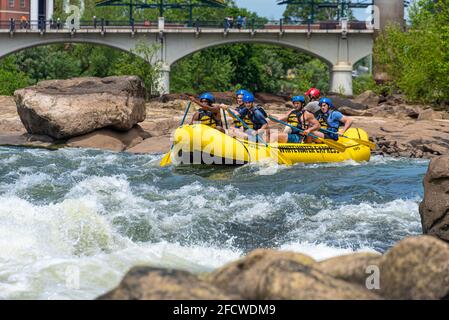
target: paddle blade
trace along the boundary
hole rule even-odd
[[[376,150],[376,145],[373,143],[369,141],[358,139],[352,138],[352,140],[353,140],[360,144],[368,147],[372,150]]]
[[[167,166],[171,164],[171,150],[166,154],[165,155],[160,162],[160,166],[163,167]]]

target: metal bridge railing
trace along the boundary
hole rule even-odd
[[[334,30],[343,28],[341,21],[324,21],[311,23],[309,22],[289,20],[274,20],[270,21],[262,20],[248,20],[243,23],[232,22],[226,19],[219,21],[198,20],[190,21],[185,20],[181,21],[164,21],[164,29],[194,29],[198,31],[202,29],[222,29],[226,32],[233,30],[245,30],[249,31],[264,30],[278,30],[282,32],[289,30]],[[116,20],[94,19],[89,21],[79,21],[79,29],[98,29],[104,31],[108,29],[123,29],[133,31],[140,29],[159,29],[159,21],[143,20]],[[68,24],[60,20],[44,20],[32,21],[24,20],[25,21],[9,19],[11,20],[0,20],[0,29],[12,32],[20,30],[31,30],[44,32],[50,30],[60,30],[73,31],[73,22]],[[345,27],[349,30],[361,30],[368,29],[367,24],[363,21],[348,21]]]

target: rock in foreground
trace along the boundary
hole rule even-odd
[[[98,299],[166,299],[170,300],[189,299],[209,299],[292,300],[350,300],[361,299],[366,300],[389,299],[447,299],[449,295],[449,245],[443,241],[431,236],[419,236],[403,239],[383,255],[372,253],[357,253],[341,256],[318,262],[307,256],[299,253],[262,249],[258,249],[241,258],[214,271],[200,276],[184,271],[143,267],[134,268],[126,274],[121,283],[117,288],[103,295]]]
[[[380,262],[380,292],[383,297],[390,299],[447,299],[449,292],[449,245],[442,241],[430,236],[422,236],[418,237],[411,237],[403,240],[398,243],[383,256]]]
[[[184,271],[168,269],[163,269],[147,267],[135,267],[129,271],[117,288],[106,294],[97,298],[103,300],[220,300],[236,298],[225,294],[210,284],[200,280],[197,276]]]
[[[424,198],[420,205],[419,212],[420,212],[423,231],[424,234],[428,234],[436,236],[444,241],[449,242],[449,156],[442,156],[433,159],[430,163],[427,173],[424,179]]]
[[[124,131],[131,129],[137,123],[145,120],[145,95],[143,83],[138,77],[132,76],[97,78],[92,77],[86,78],[77,78],[66,80],[59,80],[43,81],[34,86],[15,91],[15,97],[18,114],[27,131],[31,134],[47,135],[57,139],[64,139],[88,133],[101,128],[108,127]]]

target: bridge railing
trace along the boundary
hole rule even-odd
[[[254,20],[232,21],[225,19],[220,21],[195,20],[195,21],[182,20],[176,21],[165,20],[163,29],[194,29],[198,30],[205,29],[223,29],[225,32],[231,30],[248,30],[252,31],[261,30],[278,30],[282,32],[289,30],[307,30],[311,32],[314,30],[333,30],[342,29],[343,25],[341,21],[324,21],[311,23],[306,21],[283,20],[285,19],[268,21],[264,20]],[[98,29],[102,30],[113,29],[127,29],[131,31],[138,29],[158,29],[160,25],[158,21],[146,20],[117,20],[93,19],[88,21],[83,20],[79,22],[79,29]],[[44,32],[48,30],[67,30],[72,31],[74,27],[74,22],[70,23],[64,22],[60,20],[42,20],[34,21],[9,19],[11,20],[0,20],[0,30],[7,30],[11,32],[19,30],[31,30]],[[360,30],[369,29],[365,21],[347,21],[344,26],[349,30]]]

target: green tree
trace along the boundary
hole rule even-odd
[[[135,49],[131,51],[133,54],[124,53],[118,58],[113,67],[113,74],[118,75],[135,75],[140,77],[144,83],[147,91],[147,95],[150,96],[157,94],[160,90],[160,83],[159,83],[161,68],[161,63],[157,60],[158,50],[161,48],[157,45],[150,46],[144,41],[139,41],[136,45]],[[137,56],[141,58],[136,58]]]
[[[229,90],[231,83],[231,78],[234,72],[234,68],[228,56],[224,56],[216,55],[216,50],[211,49],[193,54],[192,56],[182,60],[172,68],[171,76],[172,90],[176,92],[183,92],[222,91]]]
[[[392,85],[404,93],[409,100],[426,103],[440,104],[449,101],[449,50],[449,7],[446,0],[420,0],[414,4],[410,14],[411,24],[405,33],[398,25],[391,25],[378,38],[375,45],[375,53],[376,63],[381,66],[391,78]]]
[[[0,60],[0,95],[12,95],[15,90],[28,86],[31,82],[27,75],[19,70],[16,64],[15,58],[12,55]]]

